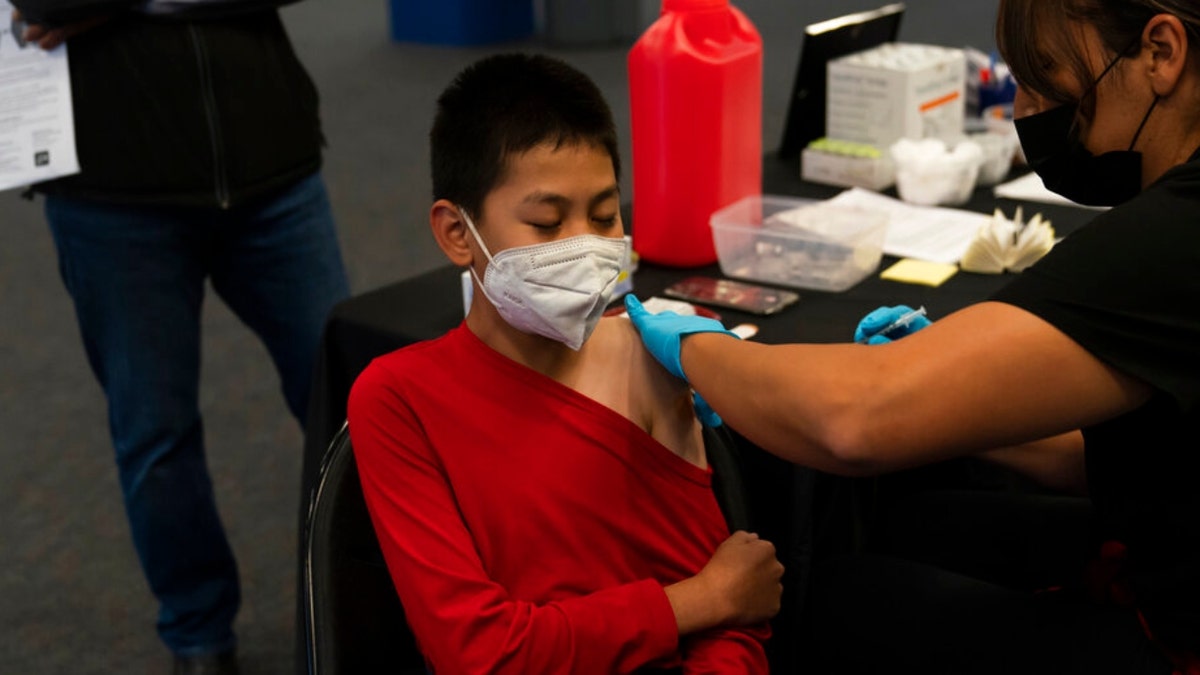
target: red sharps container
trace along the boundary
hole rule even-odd
[[[677,267],[703,266],[717,261],[709,220],[713,212],[743,197],[762,193],[762,42],[759,33],[745,15],[725,0],[663,0],[661,15],[636,42],[628,56],[633,167],[632,228],[633,247],[642,261]]]

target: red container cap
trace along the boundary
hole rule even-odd
[[[663,0],[662,11],[682,11],[712,9],[726,7],[730,4],[729,0]]]

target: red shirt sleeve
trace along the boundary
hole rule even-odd
[[[719,628],[689,636],[682,641],[681,648],[683,652],[682,674],[687,675],[720,675],[765,674],[769,672],[769,666],[765,651],[764,644],[770,636],[770,629],[766,623],[757,626],[740,629],[729,629]]]
[[[629,672],[646,665],[663,665],[677,656],[678,636],[674,615],[660,582],[649,579],[542,605],[514,600],[485,570],[436,454],[427,442],[419,419],[389,386],[383,369],[368,367],[355,383],[348,404],[349,427],[364,494],[383,553],[417,643],[435,671],[458,673],[602,673]],[[512,555],[533,555],[537,552],[513,551]]]

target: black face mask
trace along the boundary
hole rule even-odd
[[[1077,203],[1093,206],[1114,206],[1130,199],[1142,191],[1141,153],[1132,150],[1148,118],[1158,101],[1157,95],[1134,135],[1128,150],[1107,152],[1097,156],[1093,154],[1079,141],[1075,132],[1078,104],[1067,104],[1015,120],[1016,130],[1028,164],[1042,178],[1046,188]],[[1095,81],[1089,91],[1102,79],[1121,57],[1117,56]]]

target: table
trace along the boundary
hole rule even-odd
[[[463,320],[459,268],[448,265],[354,297],[336,306],[328,319],[317,366],[306,431],[301,506],[302,532],[311,489],[325,450],[346,417],[346,399],[353,381],[373,358],[409,344],[438,337]],[[861,481],[838,479],[792,465],[750,446],[744,456],[746,481],[753,485],[751,511],[758,519],[760,534],[776,543],[792,577],[784,580],[791,595],[775,625],[777,633],[787,632],[803,599],[805,572],[815,547],[824,550],[855,550],[862,545],[864,522]],[[756,340],[768,343],[803,342],[825,343],[849,341],[861,316],[881,305],[925,305],[933,320],[986,298],[1004,285],[1011,276],[959,273],[937,288],[886,281],[873,274],[849,290],[838,293],[800,290],[800,302],[774,316],[762,317],[725,309],[718,310],[727,327],[744,322],[760,327]],[[1060,237],[1081,227],[1094,214],[1074,207],[995,200],[990,188],[979,188],[965,208],[990,213],[998,206],[1011,215],[1019,204],[1028,215],[1040,212],[1051,220]],[[764,193],[825,199],[833,196],[843,189],[801,182],[796,161],[783,161],[769,155],[764,161]],[[634,293],[643,299],[658,294],[669,284],[692,274],[722,276],[717,265],[682,270],[642,263],[634,275]],[[790,669],[792,654],[773,654],[773,666]],[[881,270],[897,259],[884,255]]]

